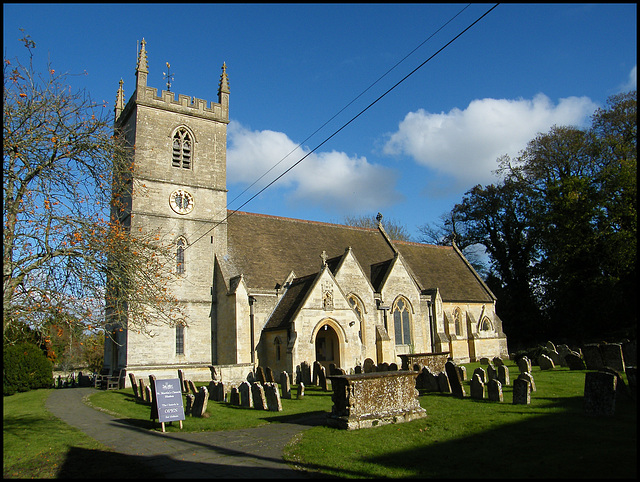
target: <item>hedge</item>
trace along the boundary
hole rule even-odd
[[[38,346],[28,343],[21,343],[11,346],[4,346],[3,355],[3,396],[11,395],[17,392],[24,392],[32,389],[43,388],[51,388],[53,379],[53,369],[52,362],[48,360],[42,351]]]

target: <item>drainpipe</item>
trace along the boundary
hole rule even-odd
[[[250,330],[251,336],[250,334],[251,340],[251,362],[255,367],[255,355],[254,332],[254,304],[256,299],[250,295],[248,299],[250,308]]]

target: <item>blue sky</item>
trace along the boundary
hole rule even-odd
[[[36,59],[44,69],[47,57],[56,71],[82,75],[70,77],[73,87],[86,88],[95,100],[107,102],[111,111],[121,77],[127,98],[133,93],[137,43],[146,39],[149,64],[148,86],[166,88],[163,76],[168,61],[174,75],[171,92],[216,101],[222,62],[226,62],[231,93],[228,135],[228,198],[232,209],[327,222],[342,222],[345,215],[373,215],[378,212],[403,226],[417,239],[420,225],[434,222],[475,185],[495,182],[496,159],[504,153],[515,157],[538,132],[547,132],[552,125],[588,126],[591,114],[613,94],[636,88],[637,30],[637,4],[502,4],[249,203],[240,207],[262,187],[315,148],[491,8],[492,4],[364,4],[3,4],[4,58],[25,57],[19,41],[22,27],[36,43]],[[249,190],[242,192],[279,161],[278,165]],[[401,63],[369,89],[377,80],[403,59]]]

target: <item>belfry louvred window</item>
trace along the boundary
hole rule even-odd
[[[173,137],[173,143],[172,166],[178,168],[191,169],[192,161],[192,141],[190,133],[184,128],[180,128],[175,133]]]

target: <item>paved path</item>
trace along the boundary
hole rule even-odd
[[[118,418],[92,408],[82,403],[82,398],[94,392],[95,388],[54,389],[46,403],[46,408],[57,417],[119,453],[139,457],[142,463],[149,464],[168,478],[300,478],[310,474],[292,468],[284,462],[282,456],[285,445],[296,435],[314,424],[303,425],[295,423],[274,423],[255,428],[226,431],[191,433],[164,433],[135,427]]]

